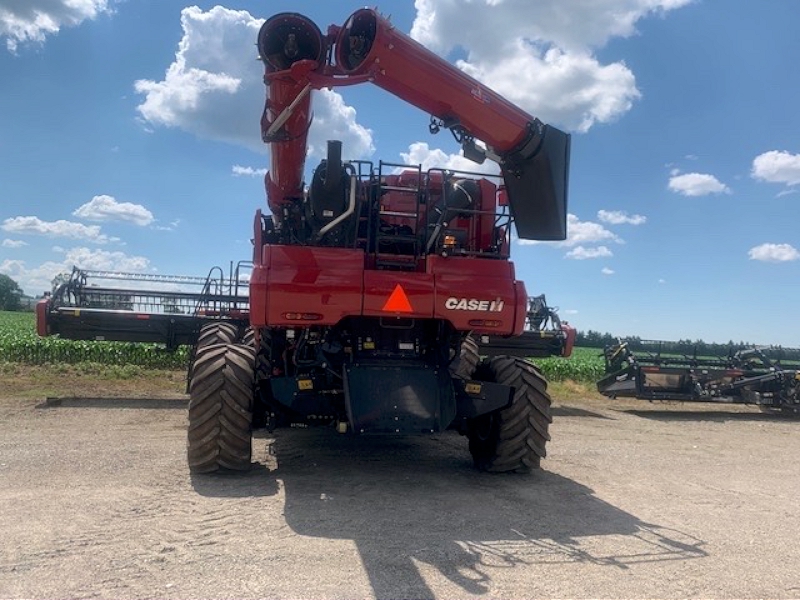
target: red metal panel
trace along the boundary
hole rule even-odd
[[[562,323],[561,330],[565,333],[566,337],[564,345],[561,356],[566,357],[570,357],[572,352],[577,334],[577,330],[573,327],[567,323]],[[736,376],[741,376],[743,373],[739,373],[740,374]]]
[[[519,307],[523,305],[522,325],[524,320],[525,301],[523,284],[513,280],[513,265],[507,261],[465,257],[452,257],[446,258],[430,256],[428,260],[428,272],[434,275],[435,283],[435,298],[434,317],[449,320],[457,329],[497,335],[508,335],[521,332],[522,326],[519,322]],[[520,300],[520,285],[524,296]]]
[[[37,334],[41,337],[47,337],[49,334],[49,329],[47,321],[47,317],[50,300],[40,300],[36,305],[36,326]]]
[[[434,280],[432,275],[426,273],[391,271],[364,271],[364,316],[426,318],[433,318]],[[411,307],[410,311],[396,311],[383,309],[399,284]],[[402,302],[393,304],[403,306]]]
[[[528,298],[524,282],[520,281],[516,281],[514,282],[516,293],[516,302],[515,317],[514,334],[519,335],[524,331],[528,308]]]
[[[310,325],[334,325],[345,316],[361,314],[362,304],[364,261],[363,251],[350,249],[275,245],[265,247],[264,263],[270,265],[266,285],[269,291],[266,306],[266,324],[271,326]],[[288,313],[318,315],[316,319],[310,320],[286,318]]]
[[[267,308],[269,291],[268,282],[268,274],[269,246],[263,248],[262,260],[264,260],[264,264],[256,264],[252,271],[249,286],[250,312],[250,324],[255,327],[262,327],[267,325]]]
[[[489,259],[477,257],[460,257],[456,256],[444,257],[429,254],[426,258],[426,272],[438,275],[446,275],[450,274],[457,275],[467,273],[471,276],[498,278],[509,280],[515,280],[515,274],[513,262],[507,260]],[[476,288],[470,285],[468,289]]]

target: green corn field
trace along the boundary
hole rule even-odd
[[[556,357],[540,358],[534,359],[535,364],[540,367],[546,378],[552,381],[563,381],[570,380],[582,383],[593,384],[603,377],[605,367],[601,349],[594,348],[574,348],[571,357],[567,358]]]
[[[154,344],[65,340],[56,337],[40,338],[35,331],[35,319],[33,313],[0,311],[0,362],[30,364],[28,365],[93,363],[112,366],[129,365],[150,369],[185,369],[188,363],[189,348],[183,346],[171,353]],[[556,381],[572,380],[592,384],[602,377],[604,368],[601,350],[593,348],[575,348],[570,358],[538,358],[534,360],[549,380]]]
[[[82,341],[65,340],[55,337],[41,338],[36,334],[34,314],[25,312],[10,312],[0,311],[0,362],[19,363],[34,365],[68,363],[66,364],[93,363],[104,365],[132,365],[150,369],[185,369],[188,361],[188,348],[182,347],[173,352],[166,351],[157,345],[114,342]]]

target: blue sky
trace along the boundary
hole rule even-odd
[[[516,243],[511,254],[530,294],[543,293],[575,327],[649,338],[727,340],[800,346],[800,323],[795,314],[800,278],[800,116],[799,111],[800,3],[789,0],[419,0],[415,3],[394,0],[377,5],[399,28],[538,117],[573,133],[568,240],[560,243]],[[0,271],[16,279],[29,294],[41,294],[55,275],[77,265],[90,268],[201,275],[214,265],[249,258],[253,213],[266,207],[262,179],[269,157],[258,137],[264,90],[254,42],[262,20],[279,11],[306,13],[324,31],[329,24],[341,24],[361,3],[275,0],[185,3],[171,0],[0,0]],[[316,93],[309,166],[317,163],[326,138],[343,139],[345,158],[422,161],[426,166],[467,165],[448,135],[430,136],[427,115],[376,88],[359,87]]]

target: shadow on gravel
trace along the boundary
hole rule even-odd
[[[249,471],[245,472],[227,472],[208,475],[199,475],[191,474],[190,479],[193,489],[202,496],[224,498],[250,498],[272,496],[278,492],[279,486],[277,479],[271,475],[269,470],[264,464],[253,462]]]
[[[260,431],[254,440],[254,458],[278,465],[272,472],[261,464],[248,474],[191,479],[199,494],[224,497],[270,495],[282,487],[285,494],[284,518],[297,535],[355,541],[376,597],[435,597],[422,574],[430,569],[457,585],[465,594],[476,595],[490,592],[491,573],[496,569],[523,568],[538,564],[590,563],[625,570],[634,563],[693,559],[705,556],[704,542],[688,534],[644,522],[594,496],[590,488],[545,470],[529,475],[490,475],[473,470],[464,439],[454,433],[427,437],[342,437],[329,430],[279,430],[273,438]]]
[[[62,407],[67,408],[100,408],[117,409],[124,408],[147,409],[177,409],[186,410],[188,403],[188,397],[178,396],[167,398],[127,397],[57,397],[49,398],[35,407],[41,409]]]
[[[553,417],[588,417],[609,420],[613,420],[613,418],[596,412],[576,407],[568,406],[556,406],[551,409]]]
[[[800,414],[796,413],[764,412],[735,412],[723,410],[681,410],[676,408],[671,410],[643,410],[633,409],[617,410],[620,412],[648,419],[663,421],[678,421],[749,422],[753,421],[762,422],[787,421],[800,421]]]

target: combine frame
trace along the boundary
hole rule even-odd
[[[37,305],[37,331],[40,336],[58,335],[64,339],[102,341],[114,341],[163,344],[170,351],[181,345],[195,346],[204,326],[226,323],[243,332],[249,325],[248,284],[241,277],[252,268],[252,263],[243,261],[230,266],[227,278],[221,267],[213,267],[206,277],[145,274],[110,271],[84,270],[74,267],[69,279],[58,287],[52,295]],[[509,337],[483,335],[476,338],[481,355],[492,356],[503,354],[523,357],[570,356],[577,331],[567,323],[560,320],[556,308],[549,307],[543,294],[529,298],[525,330],[521,336]],[[133,287],[138,284],[157,284],[165,289]],[[195,288],[181,292],[176,288]]]
[[[699,355],[696,346],[674,342],[639,340],[633,341],[621,341],[604,349],[606,376],[597,383],[598,392],[610,397],[632,397],[649,400],[668,400],[757,405],[763,408],[785,412],[800,412],[800,350],[775,347],[730,347],[725,355]]]
[[[519,239],[561,240],[566,238],[570,135],[534,117],[404,34],[374,9],[355,10],[341,26],[331,24],[324,34],[312,20],[295,12],[278,13],[265,21],[256,37],[266,94],[260,132],[270,151],[270,167],[264,179],[269,215],[257,209],[253,223],[253,264],[246,312],[238,294],[220,290],[221,304],[178,317],[162,305],[155,320],[165,322],[169,344],[197,335],[190,370],[187,460],[193,474],[250,468],[253,427],[330,426],[346,434],[428,434],[452,428],[465,436],[476,468],[493,472],[530,471],[545,457],[552,416],[546,378],[523,357],[570,352],[574,331],[557,321],[542,299],[530,300],[510,258],[513,230]],[[429,132],[450,131],[469,161],[497,163],[497,175],[346,159],[340,139],[328,139],[327,152],[306,183],[307,136],[312,120],[312,94],[316,90],[371,83],[430,115]],[[127,301],[111,308],[87,306],[109,325],[104,331],[132,337],[150,313],[132,319]],[[203,306],[215,297],[206,291],[187,300]],[[201,327],[184,331],[178,321]],[[83,285],[84,296],[97,292]],[[93,304],[79,296],[76,304]],[[51,317],[46,304],[40,311]]]

